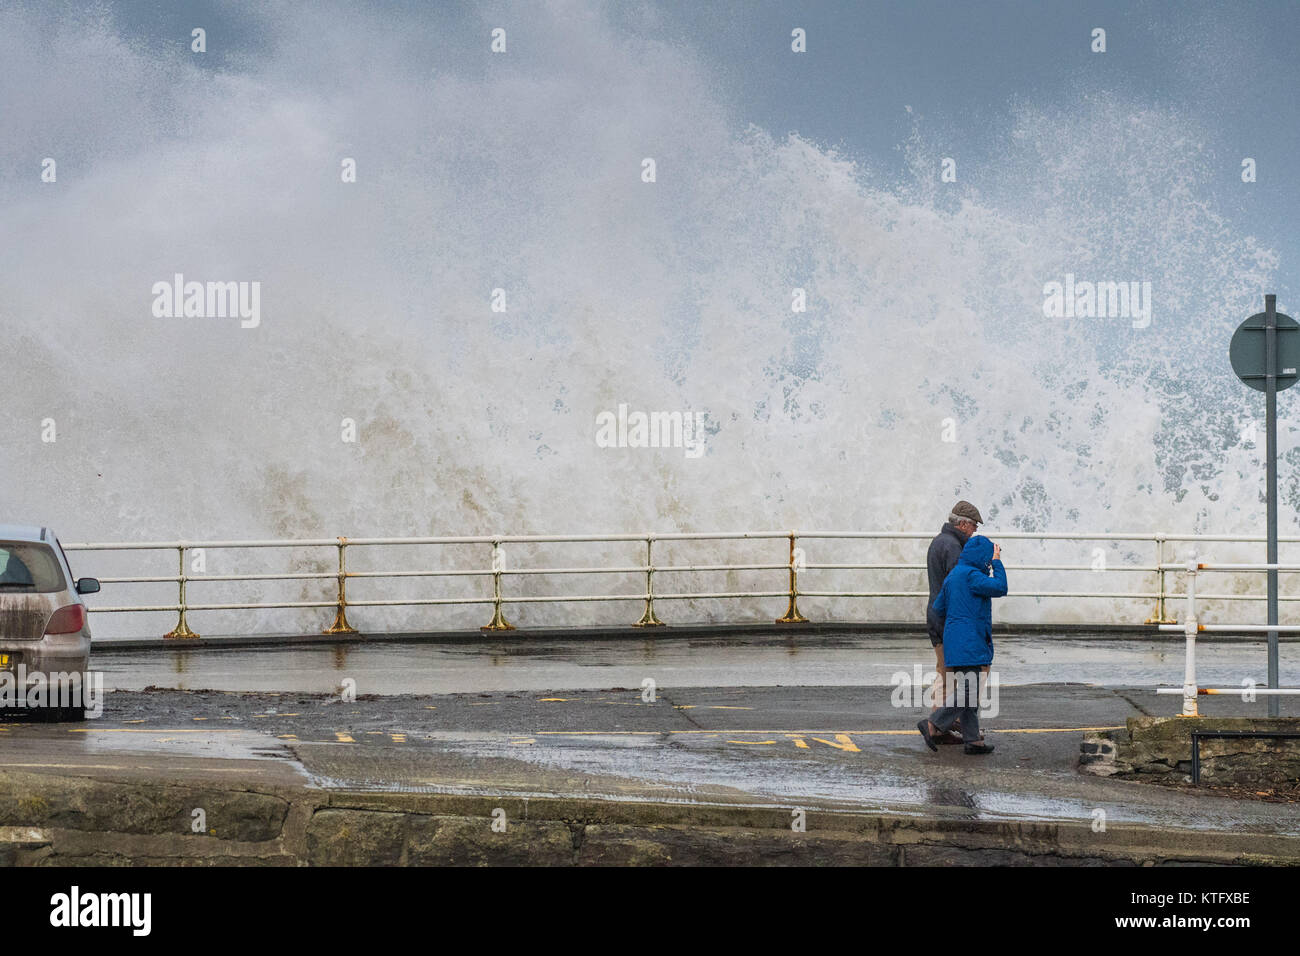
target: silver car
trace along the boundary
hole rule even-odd
[[[31,706],[30,700],[38,700],[42,717],[64,720],[79,720],[85,717],[85,699],[78,689],[88,670],[91,638],[87,610],[79,595],[100,591],[99,581],[91,577],[74,581],[66,556],[54,533],[48,528],[0,524],[0,709]],[[29,693],[43,680],[49,690],[43,695]],[[78,675],[77,692],[72,691],[72,674]]]

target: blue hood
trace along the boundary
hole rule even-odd
[[[989,539],[981,535],[973,535],[964,546],[959,559],[959,563],[970,565],[984,571],[991,565],[994,547],[993,542]]]

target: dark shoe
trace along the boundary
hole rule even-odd
[[[937,737],[935,742],[945,745],[952,745],[963,744],[964,740],[961,734],[953,729]]]
[[[926,744],[931,751],[937,752],[938,747],[933,737],[930,732],[930,722],[926,718],[918,722],[917,727],[924,739]]]
[[[968,755],[982,755],[991,753],[995,748],[991,745],[980,743],[972,743],[964,745],[964,753]]]

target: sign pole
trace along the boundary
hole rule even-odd
[[[1276,312],[1276,294],[1265,294],[1265,311],[1250,316],[1237,327],[1229,346],[1229,359],[1234,372],[1248,387],[1266,393],[1266,494],[1267,516],[1267,564],[1274,567],[1278,562],[1277,416],[1277,393],[1300,382],[1300,324],[1290,316]],[[1279,683],[1278,646],[1279,602],[1278,571],[1273,567],[1267,570],[1267,612],[1268,688],[1277,691]],[[1276,694],[1268,694],[1268,716],[1273,717],[1280,715],[1280,697]]]
[[[1266,439],[1267,497],[1267,564],[1276,565],[1278,561],[1277,467],[1276,408],[1278,360],[1276,298],[1274,294],[1267,294],[1265,314]],[[1279,687],[1278,654],[1278,632],[1274,629],[1278,623],[1278,571],[1274,568],[1268,571],[1267,611],[1268,615],[1268,688],[1275,689]],[[1278,695],[1268,695],[1268,716],[1275,717],[1280,715],[1280,700]]]

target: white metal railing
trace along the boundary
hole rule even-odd
[[[934,532],[755,532],[452,536],[83,543],[64,546],[70,552],[175,552],[177,574],[137,574],[101,577],[103,585],[175,584],[176,602],[95,606],[94,613],[175,612],[179,619],[167,638],[195,638],[187,620],[187,613],[237,610],[334,608],[335,618],[324,634],[357,633],[347,620],[347,608],[492,605],[492,618],[483,630],[511,630],[502,608],[507,605],[634,601],[645,605],[637,626],[662,626],[654,607],[656,601],[786,598],[789,606],[777,623],[806,622],[798,607],[798,598],[927,598],[924,576],[916,588],[800,589],[799,576],[814,572],[925,572],[923,552],[920,561],[808,562],[802,541],[929,542]],[[1263,537],[1188,535],[1157,533],[1068,533],[1006,532],[995,535],[996,539],[1084,544],[1124,542],[1136,548],[1153,546],[1153,563],[1098,565],[1062,561],[1008,565],[1008,570],[1020,573],[1091,571],[1093,581],[1124,572],[1148,577],[1154,586],[1138,590],[1108,588],[1074,591],[1015,586],[1014,597],[1062,600],[1112,599],[1151,602],[1155,612],[1145,623],[1170,625],[1165,613],[1169,597],[1164,575],[1185,566],[1165,562],[1166,545],[1175,542],[1263,542]],[[329,569],[224,574],[187,573],[186,558],[198,551],[277,549],[333,550]],[[347,570],[349,550],[412,546],[483,547],[489,566]],[[603,565],[582,564],[553,567],[505,567],[504,545],[636,544],[639,557]],[[334,581],[330,595],[317,600],[191,601],[187,587],[196,583],[302,581]],[[442,597],[391,595],[375,599],[348,599],[346,591],[348,580],[489,578],[492,592]],[[655,563],[656,544],[743,541],[783,543],[771,561]],[[506,593],[505,579],[574,575],[644,575],[644,589],[612,593]],[[655,576],[691,573],[710,574],[737,572],[780,572],[782,587],[667,591],[655,588]],[[1201,595],[1202,600],[1248,601],[1265,600],[1263,594]],[[1224,567],[1252,571],[1259,565],[1232,565]],[[1284,601],[1300,601],[1300,593],[1282,596]],[[1287,543],[1300,543],[1300,537],[1278,539]],[[1300,564],[1284,569],[1300,571]]]
[[[1228,632],[1233,633],[1300,633],[1300,625],[1229,625],[1200,623],[1197,614],[1196,577],[1200,572],[1300,572],[1300,565],[1293,564],[1227,563],[1208,564],[1199,561],[1194,548],[1189,553],[1185,563],[1164,565],[1164,570],[1181,570],[1185,576],[1186,613],[1182,623],[1159,623],[1159,631],[1183,632],[1186,639],[1184,681],[1182,688],[1157,688],[1157,694],[1181,694],[1183,698],[1182,716],[1198,717],[1198,695],[1224,695],[1241,696],[1262,695],[1274,697],[1300,695],[1300,688],[1259,688],[1252,685],[1236,688],[1198,688],[1196,674],[1196,637],[1198,633]],[[1201,595],[1200,600],[1212,600],[1221,596]]]

